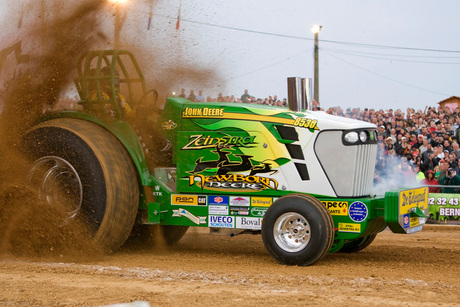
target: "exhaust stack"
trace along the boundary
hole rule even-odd
[[[312,82],[311,78],[288,77],[288,99],[289,109],[296,112],[304,110],[312,110],[312,85],[311,87]]]

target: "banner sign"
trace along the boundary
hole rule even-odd
[[[431,193],[430,193],[428,197],[429,209],[429,217],[426,223],[437,224],[447,224],[460,225],[460,206],[459,204],[460,194]]]

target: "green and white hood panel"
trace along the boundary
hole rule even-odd
[[[179,98],[169,98],[166,103],[159,122],[159,127],[174,144],[174,156],[177,167],[177,191],[184,193],[246,194],[279,196],[289,193],[298,192],[330,197],[362,197],[371,193],[376,151],[375,125],[360,121],[328,115],[323,112],[293,112],[283,108],[246,104],[222,103],[195,103]]]

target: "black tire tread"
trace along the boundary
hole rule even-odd
[[[97,158],[102,169],[103,175],[105,179],[106,188],[106,204],[104,216],[94,239],[101,247],[103,251],[110,252],[117,250],[124,242],[128,237],[133,227],[138,208],[139,200],[139,187],[135,167],[129,154],[120,142],[106,129],[94,123],[84,120],[69,118],[60,118],[43,122],[32,128],[28,133],[36,133],[35,138],[36,142],[41,141],[36,137],[40,135],[40,130],[46,131],[63,129],[64,135],[70,133],[83,141],[90,149]],[[61,132],[57,131],[57,135]]]

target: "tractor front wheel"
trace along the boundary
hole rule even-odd
[[[334,227],[332,217],[325,207],[318,200],[311,196],[300,194],[293,194],[281,197],[270,206],[263,219],[262,230],[262,238],[265,246],[270,255],[282,264],[293,265],[301,265],[305,266],[314,264],[325,256],[331,248],[334,237]]]

